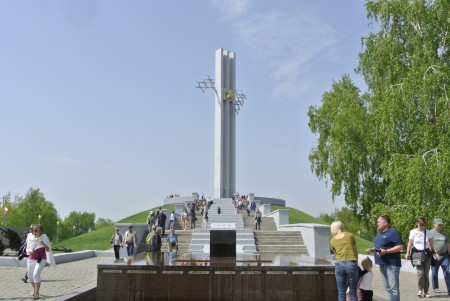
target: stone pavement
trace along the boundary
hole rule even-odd
[[[60,264],[53,270],[51,267],[47,266],[42,273],[41,296],[40,300],[50,300],[57,301],[64,300],[71,296],[83,291],[87,288],[91,288],[96,286],[97,274],[97,264],[109,263],[113,263],[113,257],[92,257],[92,258]],[[25,284],[20,280],[23,276],[25,272],[25,267],[20,267],[0,266],[0,300],[32,300],[32,289],[29,283]],[[417,291],[416,274],[409,264],[404,261],[400,278],[401,300],[409,301],[419,299],[416,295]],[[387,300],[387,295],[385,291],[383,282],[379,271],[379,267],[376,264],[373,269],[374,275],[373,287],[376,301],[383,301]],[[440,289],[446,293],[438,294],[430,294],[437,299],[446,299],[450,300],[450,296],[447,294],[444,280],[441,276],[439,279]]]
[[[97,264],[113,262],[114,257],[92,257],[92,258],[65,263],[57,265],[54,270],[49,266],[45,267],[41,275],[42,281],[40,291],[40,300],[65,300],[72,294],[77,294],[77,291],[83,291],[85,287],[95,287],[97,279]],[[0,300],[33,300],[32,296],[33,290],[30,283],[25,283],[20,279],[25,275],[26,268],[22,267],[0,266]]]
[[[410,263],[402,260],[402,267],[400,275],[400,296],[402,301],[419,300],[417,293],[418,291],[416,277],[416,272],[412,268]],[[384,287],[384,283],[381,277],[378,265],[375,265],[373,270],[374,274],[373,286],[374,294],[374,300],[379,301],[387,301],[388,297]],[[430,274],[430,287],[429,294],[432,295],[432,298],[450,300],[450,296],[448,295],[445,283],[443,278],[439,276],[439,288],[444,293],[438,294],[432,293],[431,282],[431,271]]]

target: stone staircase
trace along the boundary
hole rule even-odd
[[[242,209],[238,213],[234,206],[231,199],[215,199],[208,211],[209,220],[206,228],[202,228],[203,218],[198,210],[197,215],[196,229],[190,229],[190,222],[188,222],[188,230],[182,230],[182,224],[181,215],[176,215],[175,226],[174,224],[175,232],[178,236],[179,247],[178,254],[183,254],[189,252],[209,253],[210,233],[211,223],[234,223],[236,226],[236,238],[237,252],[250,254],[279,253],[281,249],[284,254],[309,255],[300,231],[277,231],[277,227],[272,217],[262,217],[261,226],[261,230],[256,231],[254,218],[255,212],[251,211],[248,217],[246,209]],[[147,231],[138,246],[137,254],[143,252],[147,252],[148,246],[144,240],[148,233]],[[166,251],[165,242],[166,237],[163,237],[163,244],[162,249]],[[219,205],[221,209],[221,215],[216,212]],[[166,228],[166,235],[170,233]]]
[[[305,245],[300,231],[261,231],[254,231],[255,239],[258,253],[280,253],[280,249],[283,253],[287,254],[304,255],[308,255],[308,251]],[[261,227],[262,229],[262,222]]]
[[[213,204],[210,207],[208,211],[208,217],[209,221],[205,229],[194,229],[192,233],[192,239],[190,247],[190,252],[198,252],[209,253],[210,232],[211,224],[213,223],[236,224],[236,245],[238,253],[255,253],[256,249],[255,242],[252,230],[245,227],[243,216],[237,213],[231,199],[227,198],[225,199],[215,199]],[[219,205],[221,209],[221,214],[218,214],[218,209]]]
[[[260,225],[261,229],[261,231],[277,231],[277,227],[272,217],[262,217]],[[255,222],[254,218],[255,214],[255,211],[251,211],[249,216],[247,215],[247,211],[245,210],[241,210],[241,213],[243,216],[245,228],[247,228],[255,230]]]

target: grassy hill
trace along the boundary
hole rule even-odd
[[[52,244],[55,246],[63,246],[72,249],[73,251],[90,250],[104,250],[111,249],[110,239],[114,231],[114,225],[110,226],[107,226],[61,242]],[[274,205],[270,207],[272,211],[280,209],[289,209],[289,224],[304,223],[328,224],[323,221],[294,208]],[[119,223],[146,223],[148,214],[150,210],[154,211],[159,209],[160,206],[134,214],[116,222]],[[364,254],[366,249],[372,247],[373,243],[356,236],[358,251],[360,254]],[[161,208],[171,211],[175,210],[173,205],[168,205],[163,207]]]

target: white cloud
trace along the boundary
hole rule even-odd
[[[297,8],[292,10],[282,9],[268,11],[258,10],[250,5],[248,1],[237,0],[215,2],[216,6],[224,14],[224,21],[231,25],[234,32],[243,45],[252,51],[258,59],[264,62],[268,72],[274,81],[275,87],[274,92],[286,95],[294,95],[299,96],[304,90],[305,81],[303,80],[311,71],[312,62],[319,58],[332,48],[337,41],[337,31],[328,23],[320,19],[315,11]]]

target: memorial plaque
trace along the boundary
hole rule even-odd
[[[236,257],[236,230],[210,230],[210,257]]]

